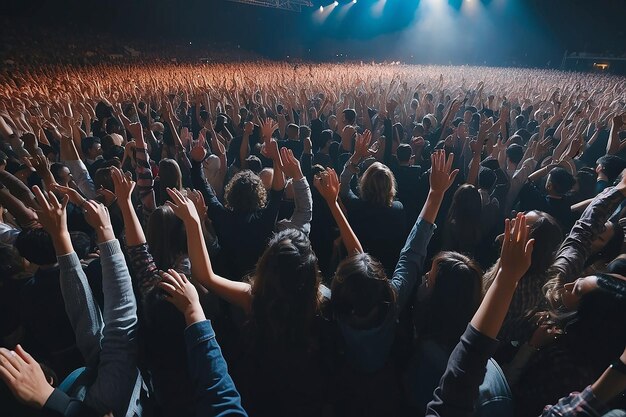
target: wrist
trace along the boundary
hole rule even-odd
[[[186,323],[187,327],[198,322],[205,321],[206,319],[205,315],[201,307],[193,305],[186,309],[184,313]]]
[[[42,409],[54,391],[54,389],[51,385],[47,384],[45,384],[37,394],[36,398],[34,398],[34,402],[37,407]]]
[[[103,226],[96,228],[97,243],[103,243],[115,239],[115,235],[113,229],[111,225],[105,225],[107,226]]]

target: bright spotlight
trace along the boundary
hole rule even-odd
[[[322,12],[324,11],[324,6],[320,6],[319,11]]]
[[[357,0],[352,0],[352,3],[355,4],[357,3]]]
[[[340,5],[339,4],[338,1],[334,1],[333,5],[336,6]]]

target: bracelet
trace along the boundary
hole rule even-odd
[[[626,364],[624,363],[619,359],[616,359],[610,366],[610,368],[622,374],[622,375],[626,375]]]

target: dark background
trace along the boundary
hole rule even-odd
[[[497,1],[506,2],[506,7],[488,16],[489,24],[456,22],[450,29],[426,34],[417,32],[420,17],[433,25],[432,18],[416,15],[419,0],[388,0],[381,18],[373,18],[369,12],[371,5],[379,0],[360,0],[340,19],[332,15],[322,24],[315,21],[316,8],[297,13],[233,3],[221,0],[75,0],[57,1],[35,0],[1,0],[0,12],[4,22],[19,22],[19,32],[38,27],[68,32],[80,38],[103,32],[113,38],[133,39],[140,42],[165,39],[186,44],[192,42],[196,48],[225,43],[275,59],[332,60],[398,60],[417,63],[474,64],[558,67],[565,51],[582,51],[624,55],[626,51],[626,0],[472,0],[482,2],[484,7],[492,8]],[[458,8],[462,0],[447,0],[453,10]],[[315,6],[331,4],[331,0],[314,0]]]

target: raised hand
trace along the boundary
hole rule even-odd
[[[295,180],[299,180],[303,178],[303,174],[301,170],[300,163],[291,150],[286,148],[280,149],[281,159],[283,163],[283,171],[287,177],[289,177]]]
[[[188,280],[184,274],[180,274],[170,268],[167,272],[161,272],[162,281],[157,285],[167,293],[167,300],[172,303],[175,307],[185,315],[187,326],[206,319],[199,301],[198,292],[192,283]]]
[[[261,127],[262,139],[265,140],[269,140],[272,136],[274,132],[278,129],[278,125],[274,120],[270,118],[267,118],[262,122]]]
[[[317,189],[329,205],[335,203],[338,197],[339,191],[339,180],[335,170],[331,168],[327,168],[326,170],[315,176],[314,183],[315,188]]]
[[[90,200],[86,200],[82,207],[85,215],[85,219],[89,225],[97,231],[100,229],[112,229],[111,225],[110,216],[107,207],[103,204],[96,201]]]
[[[206,139],[204,134],[201,130],[198,139],[194,144],[190,154],[193,160],[199,162],[203,161],[206,156],[206,151],[205,147]]]
[[[15,350],[11,351],[4,348],[0,348],[0,377],[18,400],[30,406],[38,408],[42,408],[54,390],[54,388],[49,384],[41,367],[20,345],[17,345]]]
[[[526,224],[526,217],[521,213],[513,220],[506,219],[505,224],[505,230],[500,259],[500,269],[504,278],[510,283],[517,283],[527,271],[531,263],[532,252],[534,245],[534,239],[528,239],[529,229]]]
[[[143,130],[141,123],[136,122],[128,124],[127,129],[135,140],[136,140],[138,144],[143,144],[144,141]]]
[[[430,173],[430,190],[435,193],[444,194],[453,183],[459,171],[458,169],[451,171],[452,166],[454,159],[454,154],[451,153],[447,158],[444,150],[436,150],[431,156],[432,167]]]
[[[67,217],[66,208],[69,198],[65,195],[60,203],[52,191],[48,191],[46,196],[38,186],[34,186],[32,190],[41,209],[37,211],[39,221],[47,232],[53,237],[67,232]]]
[[[64,195],[66,195],[73,204],[82,208],[86,200],[78,191],[73,188],[56,184],[55,183],[52,187],[54,190]]]
[[[200,191],[196,190],[187,189],[187,194],[188,198],[192,201],[200,217],[203,218],[206,216],[208,207],[205,202],[203,195]]]
[[[368,157],[370,154],[370,149],[369,149],[371,141],[372,135],[371,131],[367,130],[361,135],[357,135],[355,146],[355,150],[354,154],[356,158],[362,159]]]
[[[123,174],[122,171],[114,167],[111,170],[111,176],[113,181],[115,193],[119,201],[130,202],[131,200],[132,193],[136,184],[132,179],[132,177],[130,173]]]
[[[166,190],[172,201],[167,201],[166,204],[174,211],[175,215],[185,222],[194,221],[200,224],[200,219],[198,213],[194,204],[190,199],[185,196],[177,189],[167,188]]]

